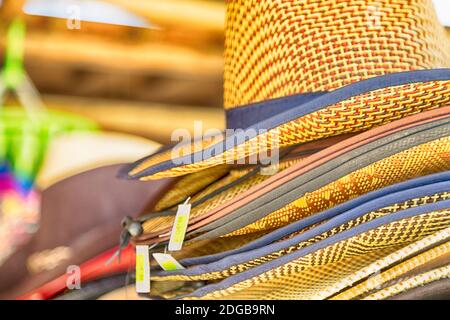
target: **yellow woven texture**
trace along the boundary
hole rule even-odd
[[[315,237],[278,251],[238,265],[235,265],[219,272],[214,272],[192,276],[170,275],[162,277],[157,276],[153,276],[152,280],[158,281],[171,280],[212,280],[221,279],[244,271],[259,265],[270,261],[323,240],[334,235],[375,219],[398,211],[426,204],[448,199],[450,198],[450,192],[445,192],[445,193],[414,199],[400,203],[395,204],[363,215],[355,219],[331,229]]]
[[[160,211],[169,208],[182,202],[188,197],[198,192],[204,188],[211,183],[212,183],[226,174],[230,169],[225,166],[217,166],[212,168],[191,174],[181,178],[158,202],[155,206],[154,211]]]
[[[371,291],[380,287],[390,281],[403,276],[403,275],[432,260],[450,253],[450,241],[445,243],[413,257],[381,273],[374,275],[367,280],[350,288],[347,290],[333,297],[332,300],[347,300],[354,299]]]
[[[396,284],[384,289],[380,290],[373,294],[364,298],[363,300],[379,300],[386,299],[390,297],[394,296],[408,290],[442,279],[450,277],[450,265],[446,265],[446,266],[429,271],[419,275],[415,276]]]
[[[445,31],[437,19],[431,0],[278,0],[233,0],[227,2],[224,91],[225,107],[229,108],[257,101],[298,93],[333,90],[351,83],[372,77],[402,71],[446,67],[450,66],[450,49]]]
[[[141,178],[141,180],[147,180],[187,174],[228,162],[232,159],[237,160],[253,154],[265,153],[275,146],[280,148],[315,140],[347,133],[361,132],[382,124],[394,121],[406,116],[448,105],[450,101],[450,81],[432,81],[423,83],[415,83],[376,90],[344,100],[340,102],[283,124],[251,139],[246,143],[240,144],[218,155],[197,163],[184,165]],[[129,174],[136,174],[158,163],[163,159],[169,161],[171,160],[171,153],[167,152],[155,158],[151,157],[131,170]]]
[[[265,217],[228,235],[235,235],[281,227],[292,222],[342,203],[358,196],[385,186],[416,177],[443,171],[450,169],[450,137],[446,137],[414,147],[374,163],[335,181],[315,191],[306,194],[297,200]]]
[[[450,209],[446,209],[413,217],[390,223],[328,246],[263,273],[232,285],[226,288],[206,294],[199,299],[319,299],[326,298],[333,290],[342,290],[335,284],[343,278],[354,273],[373,262],[409,244],[450,226]]]
[[[191,209],[190,218],[191,220],[208,212],[231,200],[241,193],[262,182],[270,177],[269,175],[263,175],[258,173],[244,181],[213,197],[212,197],[203,203]],[[232,183],[249,172],[250,169],[236,169],[230,171],[228,175],[213,183],[209,186],[192,197],[191,203],[205,197],[209,194],[222,187]],[[164,217],[157,217],[147,220],[143,225],[144,233],[157,232],[172,227],[174,220],[174,216],[166,216]],[[284,161],[279,164],[279,170],[281,171],[302,160],[290,160],[288,161]],[[205,171],[203,171],[187,176],[188,177],[196,175]],[[183,192],[181,189],[179,192]]]
[[[228,238],[218,238],[185,243],[182,250],[171,253],[177,261],[187,258],[197,257],[201,256],[210,255],[226,251],[240,247],[262,236],[262,233],[254,233],[246,235],[230,237]],[[152,278],[153,281],[153,275]]]

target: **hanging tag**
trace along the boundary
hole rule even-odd
[[[167,271],[171,271],[176,270],[185,269],[178,261],[169,254],[159,253],[154,253],[153,256],[156,261],[163,270]]]
[[[149,252],[149,247],[146,245],[137,245],[136,248],[136,293],[150,293],[150,275]]]
[[[177,251],[181,250],[184,240],[189,220],[189,217],[191,208],[191,204],[188,204],[189,198],[183,204],[179,205],[175,218],[171,233],[168,247],[169,251]]]

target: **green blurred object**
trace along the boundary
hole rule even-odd
[[[76,131],[91,131],[97,129],[97,125],[92,121],[69,113],[45,110],[41,101],[39,94],[26,73],[23,63],[24,43],[26,30],[25,23],[20,19],[15,19],[8,28],[7,43],[4,67],[0,75],[0,101],[2,101],[7,92],[15,93],[24,108],[14,107],[5,108],[0,102],[0,166],[2,170],[11,170],[22,188],[29,191],[32,185],[44,158],[48,144],[58,134]]]
[[[93,131],[97,129],[97,125],[90,120],[67,113],[52,111],[48,111],[36,113],[32,117],[23,109],[15,107],[9,107],[1,109],[0,116],[0,161],[8,165],[21,185],[21,186],[28,190],[32,185],[44,158],[49,142],[56,136],[62,133],[66,133],[76,131]]]
[[[3,73],[3,79],[5,88],[11,90],[15,89],[24,81],[25,75],[25,70],[23,65],[24,43],[26,31],[25,23],[20,19],[15,19],[8,28],[7,41],[7,45],[5,55],[5,63]]]

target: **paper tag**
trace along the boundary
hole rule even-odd
[[[153,256],[156,261],[163,270],[167,271],[171,271],[176,270],[185,269],[178,261],[169,254],[159,253],[154,253]]]
[[[191,204],[187,204],[190,198],[188,198],[184,204],[179,205],[175,218],[170,237],[168,248],[169,251],[177,251],[181,250],[184,240],[189,220],[189,217],[191,208]]]
[[[148,246],[144,245],[137,245],[136,248],[136,293],[150,293],[150,273],[149,254],[149,250]]]

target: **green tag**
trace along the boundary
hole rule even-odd
[[[6,88],[11,89],[15,89],[22,82],[25,75],[25,72],[23,64],[24,46],[25,37],[26,31],[25,23],[19,19],[15,19],[11,24],[8,29],[6,49],[5,56],[5,62],[3,74],[5,84]]]
[[[145,281],[144,280],[144,254],[137,254],[136,257],[136,281],[141,282]]]

